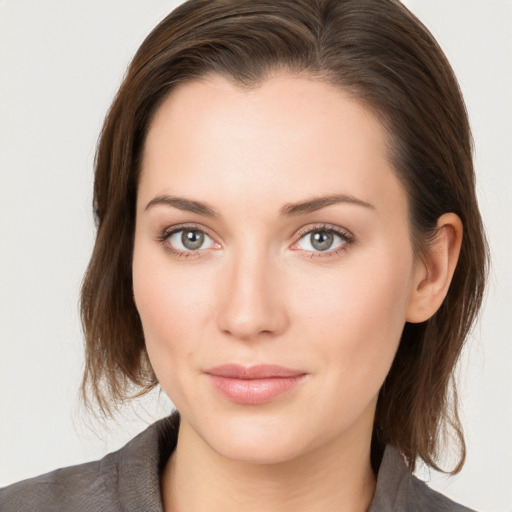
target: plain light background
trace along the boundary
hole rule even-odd
[[[158,392],[126,409],[115,423],[103,423],[80,409],[77,392],[82,371],[82,340],[77,307],[79,288],[94,238],[91,208],[94,152],[102,121],[133,53],[147,34],[178,2],[167,0],[0,0],[0,486],[60,467],[98,458],[117,448],[157,418],[171,411],[170,402]],[[432,30],[453,65],[466,100],[474,133],[478,191],[492,253],[493,267],[484,311],[460,364],[462,416],[468,442],[468,460],[461,474],[451,478],[425,471],[419,473],[435,487],[456,500],[482,511],[512,512],[512,345],[511,340],[512,288],[512,0],[408,0],[404,3]]]

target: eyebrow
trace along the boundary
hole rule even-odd
[[[296,203],[289,203],[283,206],[280,211],[280,216],[298,216],[314,212],[332,205],[341,203],[358,205],[370,209],[376,209],[373,205],[350,195],[342,194],[323,196]],[[170,206],[182,210],[209,217],[218,217],[219,215],[215,209],[205,203],[185,198],[166,195],[162,195],[154,198],[145,206],[145,211],[155,206],[160,205]]]
[[[217,217],[219,213],[205,203],[184,198],[165,195],[161,195],[154,198],[146,205],[145,210],[147,210],[154,206],[161,205],[171,206],[180,210],[191,212],[200,215],[210,217]]]
[[[340,203],[351,204],[374,210],[376,208],[371,204],[355,197],[350,195],[340,194],[323,196],[297,203],[290,203],[283,206],[280,211],[280,216],[293,216],[302,215],[314,212],[329,206]]]

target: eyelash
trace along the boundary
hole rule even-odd
[[[293,246],[297,245],[305,236],[314,232],[323,232],[332,234],[341,238],[343,242],[338,248],[332,250],[320,251],[303,251],[312,259],[334,257],[347,250],[347,247],[355,242],[355,238],[353,234],[348,231],[333,225],[327,224],[317,224],[305,227],[298,231],[296,236],[297,240],[292,244],[292,250],[301,250],[299,249],[293,249]],[[176,248],[169,243],[169,240],[172,235],[185,230],[193,230],[203,233],[213,240],[208,231],[195,224],[184,224],[167,228],[155,239],[161,243],[166,251],[175,256],[185,259],[201,257],[201,250],[194,250],[184,251]]]
[[[314,232],[323,232],[332,234],[338,236],[343,242],[340,246],[332,250],[320,251],[305,251],[311,259],[335,257],[347,250],[348,246],[352,245],[355,241],[354,235],[347,230],[340,228],[340,227],[328,224],[317,224],[312,226],[310,225],[298,231],[297,236],[297,241],[292,244],[293,247],[305,236]]]
[[[163,245],[165,250],[174,256],[185,259],[200,257],[200,250],[192,251],[193,250],[185,251],[176,248],[169,243],[169,240],[172,235],[181,231],[190,230],[197,231],[203,233],[213,240],[206,230],[194,224],[184,224],[170,227],[164,229],[161,234],[157,237],[157,241]]]

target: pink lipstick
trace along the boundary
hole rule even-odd
[[[205,371],[216,390],[233,402],[248,405],[256,405],[268,402],[280,395],[294,389],[305,377],[306,373],[276,365],[259,365],[247,367],[242,365],[228,364],[212,368]]]

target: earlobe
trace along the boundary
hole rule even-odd
[[[436,233],[434,239],[429,246],[425,258],[418,262],[414,277],[410,300],[407,311],[406,320],[412,323],[417,323],[425,321],[432,317],[441,305],[447,293],[458,261],[463,233],[463,227],[460,218],[454,213],[445,213],[438,219]]]

